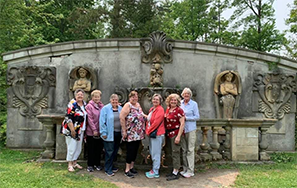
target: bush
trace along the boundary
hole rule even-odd
[[[6,145],[6,132],[7,128],[6,119],[7,115],[5,113],[5,115],[0,117],[0,144],[2,144]]]
[[[292,162],[293,160],[293,158],[290,154],[281,152],[282,153],[273,153],[271,156],[271,160],[278,163],[285,163]]]

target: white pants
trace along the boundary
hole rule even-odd
[[[82,142],[84,138],[83,139],[84,131],[82,131],[81,130],[80,139],[78,142],[77,140],[72,138],[68,136],[64,137],[66,138],[67,151],[67,155],[66,160],[69,161],[73,161],[77,160],[81,152],[82,148]]]

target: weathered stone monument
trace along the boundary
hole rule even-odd
[[[3,54],[3,59],[8,64],[7,81],[10,86],[7,91],[8,101],[7,109],[8,113],[7,122],[7,146],[11,148],[45,148],[43,158],[65,159],[65,138],[59,134],[60,127],[68,102],[72,97],[72,93],[75,88],[82,88],[87,92],[97,89],[102,90],[102,103],[107,104],[111,94],[115,92],[120,95],[120,101],[123,105],[127,99],[127,95],[131,89],[139,91],[140,103],[146,113],[151,106],[150,101],[153,93],[160,93],[164,99],[171,93],[180,93],[184,87],[189,87],[194,91],[193,100],[198,101],[201,120],[197,122],[198,129],[197,150],[198,159],[203,161],[210,160],[217,160],[223,157],[233,160],[248,160],[267,159],[266,151],[287,151],[294,150],[294,139],[296,104],[296,79],[297,61],[265,53],[215,44],[167,39],[164,32],[154,32],[148,38],[136,39],[111,39],[76,41],[27,48]],[[250,145],[251,155],[240,156],[239,144]],[[278,73],[270,72],[267,62],[278,62]],[[219,131],[224,129],[225,138],[223,142],[219,143]],[[240,128],[249,126],[253,129],[244,131]],[[238,145],[236,152],[232,146]],[[260,130],[261,136],[256,136]]]

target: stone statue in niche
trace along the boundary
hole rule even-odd
[[[82,67],[77,67],[73,69],[70,74],[70,98],[73,98],[73,92],[78,89],[83,89],[85,92],[84,99],[85,101],[89,101],[90,97],[90,92],[95,89],[95,88],[97,85],[96,79],[97,77],[94,71],[93,72],[90,68]]]
[[[150,77],[150,86],[155,87],[163,87],[163,64],[166,63],[171,63],[172,61],[172,44],[168,42],[167,42],[165,33],[161,31],[157,31],[150,34],[149,39],[149,41],[147,41],[141,42],[142,46],[141,51],[142,49],[142,62],[147,64],[149,63],[151,64]]]
[[[56,83],[56,72],[55,68],[48,68],[33,66],[25,66],[23,67],[13,67],[9,69],[7,77],[7,82],[11,87],[13,93],[12,104],[13,107],[18,108],[21,115],[29,118],[33,118],[37,115],[41,114],[43,108],[48,108],[48,93],[51,87],[55,87]]]
[[[281,119],[284,117],[285,113],[289,113],[291,109],[291,103],[290,99],[292,95],[292,93],[297,91],[296,80],[295,75],[286,75],[279,72],[272,72],[274,73],[262,74],[256,74],[254,78],[254,91],[258,92],[259,96],[258,103],[258,111],[264,113],[265,117],[270,118]]]
[[[237,117],[237,113],[239,102],[239,96],[241,92],[241,83],[240,78],[237,72],[227,70],[217,75],[215,82],[214,90],[216,99],[216,105],[217,117],[220,118],[235,118]]]

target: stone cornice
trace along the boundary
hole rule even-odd
[[[4,61],[8,63],[10,62],[28,60],[38,58],[42,58],[58,56],[69,55],[75,52],[85,52],[108,51],[117,51],[129,49],[140,50],[141,45],[141,41],[150,40],[147,38],[138,39],[132,38],[121,38],[119,39],[108,39],[90,40],[86,40],[67,42],[53,44],[47,45],[42,45],[34,47],[24,48],[14,51],[7,52],[2,54]],[[174,40],[168,39],[167,41],[172,43],[173,48],[173,52],[181,50],[193,51],[193,53],[210,55],[210,54],[226,56],[230,56],[234,58],[241,59],[246,59],[251,62],[255,61],[272,62],[278,62],[278,65],[285,68],[297,70],[297,61],[284,57],[276,55],[263,52],[228,46],[216,44],[199,42],[192,41]]]

